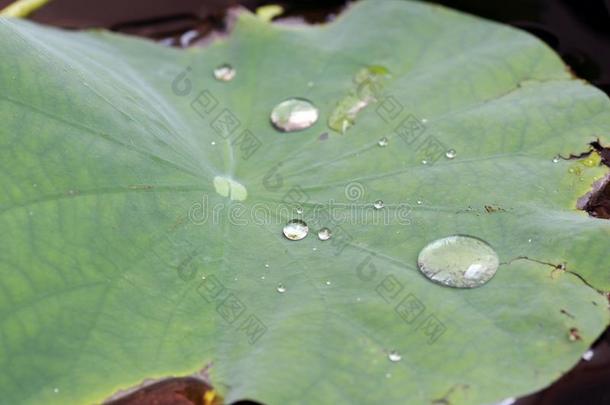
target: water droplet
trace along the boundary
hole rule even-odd
[[[266,263],[264,266],[265,268],[269,268],[270,266],[270,265]]]
[[[401,360],[402,358],[402,357],[397,351],[393,350],[388,353],[388,359],[393,362],[397,362]]]
[[[424,159],[425,160],[423,160],[420,162],[424,165],[428,164],[428,161]]]
[[[236,71],[231,65],[227,64],[222,64],[214,70],[214,77],[218,80],[227,82],[232,80],[236,75]]]
[[[385,374],[385,377],[389,379],[390,377],[391,379],[392,374],[388,372],[388,373]]]
[[[301,240],[307,236],[309,229],[307,224],[301,220],[295,219],[290,221],[285,225],[283,229],[283,233],[287,239],[292,240]]]
[[[278,291],[276,292],[283,293],[287,290],[286,289],[284,285],[280,283],[280,285],[279,283],[276,289]]]
[[[428,119],[424,118],[422,119],[421,120],[422,123],[427,123],[428,121]]]
[[[594,351],[592,350],[588,350],[582,355],[582,359],[586,361],[590,361],[593,357],[594,355]]]
[[[457,153],[454,149],[449,149],[445,154],[446,158],[449,159],[454,159],[456,157]]]
[[[389,142],[390,141],[386,138],[388,137],[382,137],[378,142],[378,146],[383,147],[387,146]]]
[[[296,213],[300,215],[303,214],[303,208],[300,207],[296,209]]]
[[[384,202],[381,200],[376,200],[373,205],[375,209],[379,210],[380,209],[384,208]]]
[[[434,282],[447,286],[459,288],[472,288],[480,286],[489,281],[495,274],[499,265],[499,260],[495,251],[485,242],[477,238],[459,235],[455,235],[433,241],[423,248],[418,257],[418,265],[421,272],[428,278]]]
[[[280,103],[271,111],[271,121],[278,130],[285,132],[291,132],[306,129],[315,124],[319,116],[319,111],[310,101],[298,98],[291,98]]]
[[[416,201],[417,205],[421,205],[424,203],[420,200],[418,200]]]
[[[331,281],[327,281],[324,283],[328,286],[330,286],[332,284]]]
[[[331,238],[332,234],[331,230],[325,227],[325,228],[320,229],[318,232],[318,238],[323,241],[325,241]]]
[[[312,250],[313,251],[317,251],[317,247],[313,247]]]
[[[531,237],[529,240],[528,238],[528,243],[531,243],[532,241]]]
[[[261,276],[261,280],[265,280],[265,276]]]
[[[216,143],[215,141],[211,141],[211,145],[213,146],[217,144]]]
[[[53,392],[57,394],[58,392],[59,394],[59,388],[55,388],[54,387]]]
[[[555,156],[552,160],[553,163],[558,163],[560,159],[559,158],[558,156]]]

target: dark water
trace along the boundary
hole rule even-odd
[[[227,7],[239,4],[251,9],[266,3],[283,4],[288,15],[305,18],[309,23],[327,21],[339,12],[347,1],[286,1],[268,2],[257,0],[176,0],[172,1],[156,0],[54,0],[31,17],[38,22],[69,28],[105,27],[120,32],[152,38],[174,46],[189,45],[211,32],[224,30],[224,14]],[[610,0],[514,0],[505,2],[478,0],[438,0],[444,5],[524,29],[539,37],[559,53],[576,75],[587,80],[610,95]],[[583,360],[548,388],[518,400],[517,405],[610,405],[610,328],[592,345],[593,356],[589,361]],[[188,380],[181,380],[174,384],[185,384],[184,391],[202,389],[189,386]],[[157,401],[162,399],[155,392],[154,386],[149,392]],[[175,388],[172,384],[161,384],[157,388],[164,390],[168,387]],[[172,403],[169,397],[160,402],[168,405]],[[0,8],[12,1],[0,0]],[[143,403],[152,403],[151,397],[142,399]]]

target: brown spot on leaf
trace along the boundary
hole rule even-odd
[[[104,405],[222,405],[222,398],[206,382],[199,378],[190,376],[191,377],[182,377],[165,379],[151,383],[145,384],[138,388],[116,398],[105,402]]]
[[[569,336],[568,336],[570,341],[578,341],[582,340],[579,329],[574,327],[571,327],[569,331]]]

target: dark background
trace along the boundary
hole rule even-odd
[[[187,46],[200,41],[213,30],[222,32],[225,28],[224,18],[227,7],[239,5],[252,9],[264,4],[282,4],[287,12],[283,16],[302,18],[311,23],[330,22],[348,2],[344,0],[314,1],[209,0],[53,0],[31,16],[33,20],[46,24],[75,29],[98,27],[103,27],[119,32],[147,37],[172,46]],[[610,95],[610,0],[520,0],[502,1],[470,0],[439,0],[434,2],[524,29],[539,37],[559,53],[576,75],[588,81]],[[573,369],[548,388],[532,395],[518,399],[517,405],[610,405],[610,328],[592,347],[594,354],[590,361],[583,360]],[[0,8],[10,4],[13,0],[0,0]]]

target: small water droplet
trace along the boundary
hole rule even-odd
[[[232,80],[236,75],[236,71],[231,65],[227,64],[223,64],[219,66],[214,70],[214,77],[218,80],[227,82]]]
[[[594,351],[589,349],[582,355],[582,359],[586,361],[590,361],[593,357],[594,355]]]
[[[385,374],[385,377],[389,379],[390,377],[391,379],[392,374],[388,372],[388,373]]]
[[[553,163],[558,163],[560,159],[559,158],[558,156],[555,156],[552,160]]]
[[[402,358],[402,357],[397,351],[393,350],[388,353],[388,359],[393,362],[397,362],[401,360]]]
[[[380,209],[384,208],[384,202],[381,200],[376,200],[373,205],[375,209],[379,210]]]
[[[264,266],[265,268],[269,268],[270,266],[270,265],[266,263]]]
[[[428,161],[424,159],[425,160],[423,160],[420,162],[424,165],[427,165],[428,163]]]
[[[217,144],[216,143],[215,141],[211,141],[211,145],[213,146]]]
[[[328,280],[324,283],[328,286],[330,286],[332,284],[330,280],[329,282]]]
[[[280,283],[280,285],[279,283],[276,289],[278,291],[276,292],[283,293],[287,290],[286,289],[284,285]]]
[[[290,221],[285,225],[283,229],[283,233],[287,239],[296,241],[297,240],[301,240],[307,236],[309,229],[307,224],[303,220],[295,219]]]
[[[421,272],[432,281],[447,286],[459,288],[472,288],[480,286],[489,281],[495,274],[499,265],[499,260],[497,254],[486,242],[474,237],[459,235],[455,235],[433,241],[423,248],[418,257],[418,266]]]
[[[261,280],[265,280],[265,276],[261,276]]]
[[[421,205],[424,203],[420,200],[418,200],[416,201],[417,205]]]
[[[203,281],[204,280],[206,279],[206,276],[203,276],[201,277]]]
[[[446,158],[449,159],[454,159],[456,157],[457,153],[454,149],[449,149],[445,154]]]
[[[428,121],[428,119],[424,118],[422,119],[421,120],[422,123],[427,123]]]
[[[53,392],[57,394],[58,392],[59,394],[59,388],[55,388],[54,387]]]
[[[389,142],[390,141],[386,138],[388,137],[382,137],[378,142],[378,146],[383,147],[387,146]]]
[[[313,247],[312,250],[313,251],[317,251],[317,247]]]
[[[303,214],[303,208],[300,207],[296,209],[296,213],[300,215]]]
[[[331,230],[330,229],[325,227],[325,228],[320,229],[318,232],[318,238],[323,241],[325,241],[331,238],[332,234]]]
[[[317,122],[319,115],[319,111],[310,101],[299,98],[293,98],[281,102],[271,111],[271,121],[275,128],[284,132],[290,132],[297,131],[309,128]]]
[[[532,241],[531,237],[529,240],[528,238],[528,243],[531,243]]]

